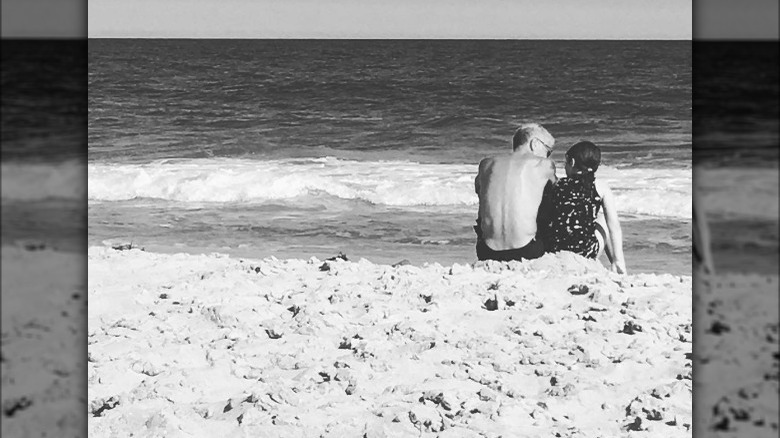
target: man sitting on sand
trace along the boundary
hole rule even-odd
[[[476,249],[478,259],[505,261],[540,258],[545,252],[541,240],[536,238],[537,226],[537,216],[545,185],[556,182],[554,162],[549,157],[556,141],[547,130],[537,123],[522,125],[513,136],[513,153],[483,159],[479,165],[479,172],[475,179],[475,190],[479,198],[479,209],[477,224],[474,228],[478,237]]]

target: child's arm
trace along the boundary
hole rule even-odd
[[[483,163],[486,162],[484,158],[479,165],[478,173],[475,178],[474,182],[475,192],[479,198],[480,195],[480,178],[481,176]],[[477,236],[479,242],[482,240],[481,219],[478,212],[476,220],[476,224],[473,228]]]
[[[702,259],[701,262],[705,272],[706,273],[715,274],[710,243],[710,234],[708,224],[706,218],[706,212],[699,207],[697,201],[698,197],[694,196],[693,199],[693,222],[694,244],[701,255]],[[697,208],[699,210],[698,217],[696,212]]]
[[[621,274],[627,274],[623,250],[623,240],[622,231],[613,194],[607,184],[597,180],[597,190],[602,199],[603,210],[608,229],[610,242],[611,240],[613,254],[612,269]]]

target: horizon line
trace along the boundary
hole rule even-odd
[[[181,36],[172,37],[150,36],[17,36],[1,36],[1,40],[46,40],[50,41],[59,40],[65,41],[123,39],[131,40],[135,39],[182,40],[274,40],[333,41],[368,41],[372,40],[383,41],[395,40],[404,41],[421,41],[430,40],[453,41],[679,41],[702,42],[780,42],[780,38],[750,38],[716,37],[672,38],[490,38],[486,37],[480,38],[450,38],[436,37],[432,38],[420,37],[415,38],[409,37],[398,38],[394,37],[379,38],[375,37],[361,38],[342,38],[330,37],[326,38],[316,37],[192,37]]]
[[[534,41],[575,41],[579,40],[586,41],[694,41],[690,38],[633,37],[621,38],[616,37],[602,38],[573,38],[557,37],[553,38],[535,37],[311,37],[303,36],[299,37],[281,36],[265,36],[261,37],[245,36],[89,36],[85,39],[161,39],[214,40],[218,39],[231,40],[307,40],[314,41],[321,40],[356,41],[379,40],[435,40],[468,41],[472,40],[513,41],[527,40]]]

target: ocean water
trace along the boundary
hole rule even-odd
[[[20,40],[2,39],[2,132],[0,173],[2,177],[2,245],[24,242],[42,243],[62,250],[84,251],[86,242],[87,219],[84,207],[87,192],[86,175],[86,159],[87,80],[87,41],[69,40]]]
[[[771,273],[777,275],[780,261],[778,246],[778,211],[780,179],[778,175],[780,127],[780,96],[778,92],[780,43],[776,41],[710,41],[694,43],[694,122],[693,126],[695,175],[694,184],[708,215],[711,226],[713,255],[716,267],[719,271]]]
[[[473,226],[478,204],[472,186],[480,158],[509,152],[513,132],[521,122],[541,121],[558,140],[553,157],[562,168],[564,150],[580,139],[592,140],[603,149],[603,166],[596,177],[609,181],[618,198],[629,270],[691,274],[692,125],[691,43],[682,41],[453,41],[213,40],[89,40],[89,244],[126,241],[149,248],[188,251],[216,251],[255,256],[325,258],[342,251],[352,258],[365,257],[376,262],[471,262],[475,260]]]

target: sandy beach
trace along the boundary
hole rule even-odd
[[[729,437],[733,436],[776,437],[778,433],[778,367],[780,360],[778,349],[778,277],[751,274],[733,275],[697,276],[694,310],[696,314],[694,367],[695,371],[696,433],[705,436]]]
[[[642,274],[619,277],[597,263],[569,254],[548,255],[532,262],[504,264],[492,262],[469,265],[378,265],[367,261],[242,259],[220,255],[156,254],[137,249],[120,251],[95,246],[89,249],[89,325],[88,329],[89,431],[92,436],[369,436],[625,436],[690,437],[692,420],[692,347],[691,276]]]
[[[361,261],[241,259],[218,255],[159,254],[93,247],[90,251],[89,361],[84,364],[84,256],[50,250],[3,246],[3,436],[39,436],[57,430],[57,436],[83,436],[85,406],[92,436],[416,436],[623,436],[691,436],[691,389],[697,391],[696,431],[705,436],[776,436],[778,424],[778,276],[740,275],[702,276],[695,290],[696,332],[691,334],[690,277],[639,274],[620,278],[585,260],[566,255],[550,256],[530,263],[392,267]],[[89,397],[83,395],[85,373],[89,379]],[[691,364],[696,370],[696,386],[692,387]]]
[[[84,412],[86,405],[85,383],[86,287],[86,254],[53,251],[40,244],[30,244],[28,249],[23,246],[2,246],[2,398],[3,410],[2,435],[8,437],[40,437],[44,436],[83,437],[85,429]]]

